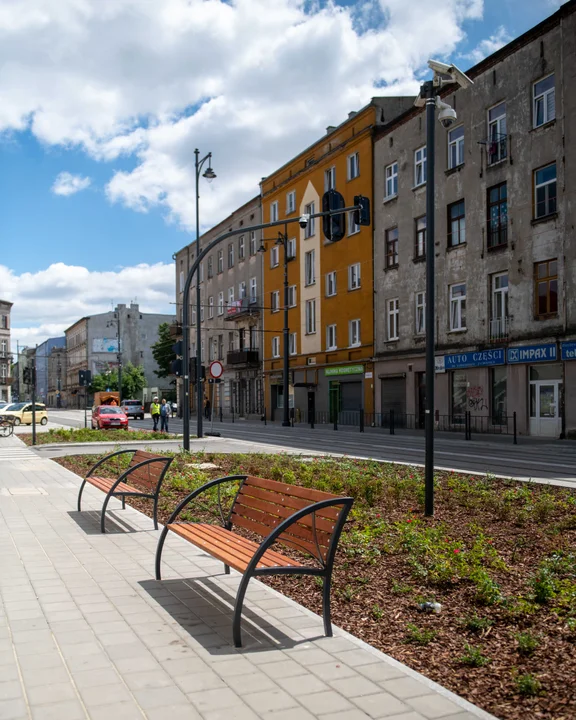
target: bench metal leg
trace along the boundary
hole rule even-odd
[[[154,498],[153,516],[154,524],[154,529],[158,531],[158,525],[157,514],[159,498],[157,495]]]
[[[157,581],[161,580],[161,557],[164,544],[166,537],[168,533],[168,527],[164,527],[159,540],[156,553],[155,560],[155,576]]]
[[[85,487],[87,481],[88,480],[84,479],[80,487],[79,492],[77,503],[77,509],[79,513],[81,510],[81,499],[84,487]]]
[[[233,619],[233,641],[235,647],[242,647],[241,634],[241,616],[244,598],[251,575],[244,574],[239,586],[235,603]]]
[[[230,566],[226,564],[224,564],[224,570],[225,574],[229,575],[230,573]]]
[[[126,501],[125,496],[122,496],[122,509],[125,509],[126,505]]]
[[[105,499],[104,502],[101,513],[101,533],[105,533],[105,515],[108,503],[112,495],[108,494],[107,494]]]
[[[332,637],[331,612],[330,598],[331,582],[331,572],[323,577],[323,614],[324,632],[327,637]]]

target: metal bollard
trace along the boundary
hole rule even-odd
[[[314,419],[315,412],[311,412],[310,415],[310,428],[313,429],[314,429],[314,423],[315,417]]]
[[[364,411],[362,407],[360,410],[360,432],[364,432]]]
[[[513,444],[517,444],[517,414],[515,410],[513,413],[513,434],[514,438],[513,440]]]
[[[395,434],[394,419],[394,410],[390,408],[390,433],[391,435]]]
[[[334,415],[334,424],[333,428],[336,432],[338,430],[337,417],[338,419],[337,411]]]

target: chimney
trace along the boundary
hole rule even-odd
[[[336,128],[336,126],[333,126],[331,125],[326,127],[326,133],[327,135],[333,132]]]

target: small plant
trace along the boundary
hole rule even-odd
[[[461,663],[470,667],[481,667],[489,663],[490,659],[483,654],[480,648],[465,644],[465,653],[460,658]]]
[[[484,632],[490,628],[494,623],[491,619],[484,617],[480,617],[476,615],[464,619],[464,622],[466,629],[472,632],[476,633],[480,633]]]
[[[533,654],[540,644],[539,638],[528,631],[517,633],[515,637],[518,643],[517,648],[518,652],[523,655],[529,655]]]
[[[526,696],[531,697],[539,695],[542,690],[542,683],[533,675],[528,673],[517,676],[515,680],[516,685],[520,694]]]
[[[531,583],[535,601],[540,604],[547,604],[555,595],[555,585],[554,580],[550,571],[548,568],[542,567],[532,579]]]
[[[487,572],[483,569],[476,569],[472,577],[473,580],[476,587],[475,599],[479,604],[486,605],[492,605],[500,602],[503,598],[499,585],[495,581],[491,579]]]
[[[383,609],[377,604],[374,604],[371,612],[372,616],[375,620],[379,620],[383,617],[384,613]]]
[[[430,629],[420,628],[412,623],[408,623],[406,627],[406,636],[407,642],[420,645],[427,645],[434,640],[437,635],[436,631]]]
[[[343,599],[347,601],[347,602],[351,602],[354,597],[355,593],[354,588],[350,585],[346,585],[341,594],[342,594]]]
[[[393,579],[392,583],[391,592],[395,594],[405,594],[411,592],[411,586],[405,583],[399,582]]]

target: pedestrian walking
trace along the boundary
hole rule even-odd
[[[164,397],[161,402],[160,410],[161,428],[161,432],[168,432],[168,425],[170,414],[170,407],[167,403]]]
[[[210,415],[211,405],[210,401],[207,396],[206,398],[205,396],[205,401],[204,414],[206,419],[210,419]]]
[[[160,409],[159,398],[155,397],[151,403],[150,410],[153,422],[153,430],[155,433],[158,429],[158,422],[160,418]]]

